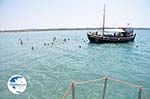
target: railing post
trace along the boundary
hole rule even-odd
[[[107,83],[108,78],[106,76],[104,84],[103,93],[102,99],[106,99],[105,98],[106,91]]]
[[[142,99],[142,87],[139,88],[138,99]]]
[[[72,99],[75,99],[75,83],[73,81],[72,86]]]

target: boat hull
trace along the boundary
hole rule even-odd
[[[111,36],[113,37],[102,36],[104,37],[96,35],[95,36],[88,34],[87,35],[90,42],[91,43],[98,43],[96,44],[103,43],[125,43],[130,41],[134,41],[136,34],[133,35],[128,37],[119,37]]]

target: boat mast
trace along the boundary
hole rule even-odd
[[[104,32],[105,24],[105,5],[104,3],[104,7],[103,18],[103,23],[102,32],[102,36],[104,36]]]

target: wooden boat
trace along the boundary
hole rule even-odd
[[[120,28],[116,30],[118,31],[114,31],[117,29],[113,30],[112,28],[113,31],[113,34],[104,34],[105,31],[105,33],[108,32],[112,32],[112,31],[109,31],[105,30],[104,26],[105,24],[105,6],[104,4],[104,9],[103,20],[103,24],[102,33],[97,32],[99,31],[93,32],[91,32],[87,33],[88,38],[91,43],[122,43],[131,41],[135,41],[134,40],[136,36],[136,35],[133,30],[133,29],[129,27],[124,28]]]

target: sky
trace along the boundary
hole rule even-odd
[[[108,27],[119,27],[126,26],[129,22],[131,27],[150,27],[150,1],[148,0],[0,0],[0,28],[1,30],[6,29],[22,29],[43,28],[77,28],[98,27],[102,27],[103,11],[103,7],[105,3],[106,6],[106,19],[105,26]]]

